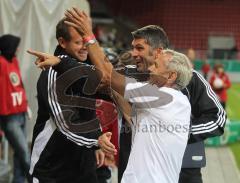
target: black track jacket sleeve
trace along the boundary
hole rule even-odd
[[[205,140],[207,138],[222,135],[224,131],[224,128],[226,120],[226,113],[222,107],[216,95],[211,88],[208,82],[203,78],[201,74],[194,70],[193,72],[193,76],[189,84],[182,92],[189,98],[192,109],[190,137],[188,143],[192,143]]]
[[[39,109],[38,111],[39,115],[37,122],[40,123],[47,120],[48,116],[41,115],[47,110],[55,123],[58,130],[63,134],[70,140],[78,145],[83,146],[90,148],[94,146],[98,146],[98,142],[97,140],[101,133],[100,125],[96,117],[95,104],[95,96],[91,94],[84,94],[82,91],[83,87],[87,80],[85,76],[79,79],[74,78],[70,78],[70,80],[68,76],[63,76],[64,73],[81,65],[75,60],[65,55],[58,56],[63,60],[57,66],[49,68],[49,70],[42,72],[42,73],[39,79],[37,89],[38,93]],[[92,68],[90,66],[86,65],[87,67]],[[73,77],[76,74],[72,74]]]

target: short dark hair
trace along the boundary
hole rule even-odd
[[[66,41],[70,41],[71,40],[71,36],[69,32],[69,25],[68,25],[63,22],[67,19],[66,18],[62,18],[64,19],[61,19],[58,23],[56,27],[56,39],[60,38],[61,37],[65,39]]]
[[[132,32],[132,35],[134,39],[141,39],[139,38],[145,39],[150,46],[154,48],[158,48],[162,47],[163,49],[167,49],[169,46],[169,42],[168,37],[164,29],[159,26],[155,25],[150,25],[143,27]]]

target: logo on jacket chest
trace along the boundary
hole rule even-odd
[[[17,73],[13,72],[10,72],[9,77],[11,82],[13,86],[18,86],[20,83],[20,79]]]

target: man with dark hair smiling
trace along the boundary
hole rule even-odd
[[[69,79],[67,75],[56,73],[52,68],[42,71],[37,84],[38,111],[38,115],[33,134],[30,172],[34,182],[49,182],[64,183],[68,182],[75,183],[83,182],[98,183],[98,179],[96,173],[97,166],[102,166],[105,154],[98,148],[98,139],[101,134],[100,126],[96,120],[95,95],[88,95],[83,92],[84,84],[87,80],[83,75],[74,81],[71,78],[67,84],[62,80],[59,84],[57,78],[62,78]],[[66,68],[73,68],[75,64],[86,66],[83,62],[87,61],[88,52],[83,43],[83,38],[75,28],[64,23],[65,19],[61,19],[56,27],[56,39],[59,41],[54,54],[60,58],[70,58],[74,61],[67,63]],[[60,98],[67,97],[67,101],[76,101],[83,96],[90,100],[85,101],[93,106],[89,108],[81,107],[85,104],[80,105],[68,104],[64,102],[59,102]],[[56,97],[56,88],[63,86],[65,85],[64,91],[61,91],[61,96]],[[93,128],[88,128],[83,124],[90,121],[93,123]],[[66,115],[70,110],[70,116]],[[96,157],[98,165],[96,165]],[[109,134],[109,139],[112,137]],[[91,70],[90,66],[87,67]]]
[[[201,167],[204,167],[206,163],[204,148],[204,140],[207,138],[223,134],[226,120],[226,113],[221,106],[215,94],[208,83],[197,71],[193,70],[193,76],[187,87],[182,90],[182,91],[189,99],[192,108],[191,123],[191,129],[188,144],[184,155],[182,167],[180,175],[179,183],[202,183],[201,171]],[[167,35],[163,29],[154,27],[150,30],[152,26],[147,26],[134,31],[132,34],[134,41],[132,42],[133,48],[132,55],[136,61],[136,67],[131,66],[126,69],[126,75],[136,77],[134,78],[139,78],[139,72],[144,73],[149,63],[147,58],[150,54],[149,50],[147,50],[140,45],[134,40],[142,40],[142,42],[146,41],[152,49],[156,47],[161,47],[165,49],[169,47],[169,44]],[[127,164],[129,154],[130,154],[131,145],[126,142],[131,134],[122,132],[121,134],[120,143],[120,153],[119,178],[119,182]],[[157,30],[163,33],[153,33],[153,30]],[[198,157],[198,160],[197,160],[193,157]]]

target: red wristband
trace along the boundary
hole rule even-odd
[[[93,35],[85,37],[83,37],[83,42],[86,43],[93,39],[96,39],[94,33]]]

